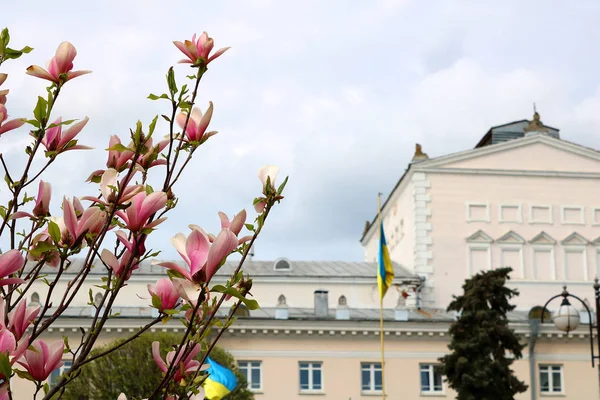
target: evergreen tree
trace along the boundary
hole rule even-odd
[[[512,400],[516,394],[528,390],[525,382],[519,381],[510,367],[515,359],[520,359],[525,345],[520,343],[519,338],[510,327],[506,313],[516,308],[508,301],[514,296],[518,296],[518,291],[507,288],[505,284],[509,277],[512,268],[501,268],[490,271],[479,273],[467,280],[463,286],[464,293],[453,300],[448,307],[448,311],[457,311],[460,316],[451,326],[449,332],[451,339],[449,346],[450,353],[440,359],[443,373],[446,377],[450,387],[457,391],[457,400]]]
[[[136,399],[147,398],[162,379],[162,373],[153,359],[151,345],[153,341],[159,341],[163,349],[179,343],[182,337],[181,335],[169,333],[147,333],[117,350],[82,367],[81,373],[74,381],[67,385],[65,393],[60,398],[64,400],[115,400],[122,391],[126,394],[128,399]],[[247,387],[247,382],[244,376],[237,368],[237,364],[232,355],[216,346],[211,352],[210,357],[218,363],[233,370],[238,380],[238,387],[227,396],[225,400],[254,400],[254,395]],[[120,340],[102,347],[92,350],[92,356],[115,345]],[[196,358],[200,358],[201,353]]]

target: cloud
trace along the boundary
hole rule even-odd
[[[146,100],[147,94],[165,92],[165,71],[181,57],[171,40],[183,40],[206,29],[215,39],[216,47],[231,45],[232,49],[212,64],[201,84],[197,104],[204,110],[210,99],[216,106],[211,128],[220,131],[196,155],[175,190],[181,202],[149,242],[152,247],[164,250],[163,257],[176,257],[167,240],[177,232],[186,232],[188,223],[197,223],[212,231],[219,230],[218,210],[232,214],[244,208],[252,211],[252,200],[261,192],[256,170],[264,164],[279,164],[282,175],[291,175],[284,201],[274,211],[256,248],[256,259],[276,258],[362,260],[359,240],[364,222],[375,214],[377,192],[389,192],[408,165],[417,141],[431,157],[473,147],[490,126],[530,117],[534,101],[546,124],[558,127],[566,139],[592,146],[597,142],[600,57],[589,51],[599,31],[592,22],[600,15],[600,5],[590,1],[544,8],[542,1],[525,4],[516,1],[465,5],[459,2],[420,2],[384,0],[362,3],[305,1],[292,3],[260,0],[244,2],[217,2],[174,7],[159,1],[106,2],[73,8],[57,6],[34,16],[29,12],[42,2],[15,3],[2,9],[15,43],[37,48],[21,60],[1,66],[10,76],[6,84],[11,90],[8,106],[12,116],[30,116],[37,95],[44,94],[43,83],[22,73],[29,64],[45,64],[61,41],[70,39],[78,48],[76,67],[95,71],[66,85],[55,112],[67,118],[91,117],[79,140],[96,147],[95,151],[67,154],[49,169],[56,192],[83,196],[96,188],[83,182],[91,170],[103,168],[106,157],[103,151],[111,134],[125,135],[139,118],[146,126],[156,114],[169,114],[169,103]],[[21,130],[0,137],[0,150],[16,167],[28,132]],[[179,83],[186,82],[187,66],[175,65]],[[156,135],[166,134],[166,123],[160,122]],[[0,191],[0,200],[6,200],[6,192]]]

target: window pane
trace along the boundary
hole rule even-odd
[[[549,392],[549,377],[548,373],[544,372],[541,372],[540,375],[540,390],[543,392]]]
[[[307,369],[308,367],[308,363],[300,363],[300,368],[303,369]]]
[[[309,388],[309,379],[308,370],[304,369],[301,369],[300,372],[300,388],[303,390],[308,390]]]
[[[433,384],[434,388],[433,387],[434,391],[442,391],[443,389],[443,383],[442,374],[440,368],[435,367],[437,368],[434,368],[434,380]]]
[[[240,373],[245,377],[247,381],[249,380],[248,375],[248,369],[245,363],[241,364],[240,363],[239,369]]]
[[[320,390],[321,388],[321,370],[319,369],[313,369],[312,373],[313,381],[313,389],[316,390]]]
[[[431,390],[429,374],[429,371],[422,368],[421,371],[421,390],[424,391],[429,391]]]
[[[256,368],[253,368],[251,374],[252,380],[251,378],[252,384],[253,385],[251,385],[253,389],[257,389],[260,388],[260,369]]]
[[[375,370],[374,372],[375,378],[374,376],[375,384],[375,390],[382,390],[382,377],[381,370]]]
[[[370,373],[369,369],[366,369],[363,367],[361,375],[362,377],[362,390],[365,391],[371,390]]]
[[[561,392],[562,391],[561,384],[561,376],[560,372],[553,372],[552,381],[553,391],[557,392]]]

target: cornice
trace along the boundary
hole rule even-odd
[[[246,319],[240,318],[226,332],[225,336],[236,337],[254,337],[258,335],[272,337],[298,337],[311,338],[338,337],[359,338],[378,337],[380,333],[378,321],[335,320],[313,321],[302,320]],[[451,321],[428,322],[412,321],[405,322],[398,321],[387,321],[384,325],[384,336],[391,338],[426,340],[448,340],[448,331]],[[106,333],[115,333],[130,334],[136,332],[142,326],[149,322],[149,319],[137,318],[115,318],[108,321],[102,330]],[[585,340],[589,337],[589,331],[587,326],[582,326],[576,331],[568,334],[557,330],[552,324],[545,324],[539,327],[538,340],[560,339]],[[63,335],[71,333],[77,335],[81,334],[80,326],[89,326],[91,318],[61,318],[56,321],[46,333]],[[148,331],[152,332],[184,332],[185,328],[178,320],[172,320],[165,324],[157,324]],[[531,337],[530,325],[526,323],[514,323],[510,326],[519,335],[526,339]]]

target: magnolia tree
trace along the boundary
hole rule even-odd
[[[229,48],[213,51],[213,39],[204,34],[174,45],[186,55],[180,62],[190,66],[189,84],[178,84],[172,66],[166,76],[167,93],[148,96],[152,100],[164,100],[168,105],[165,128],[157,127],[158,115],[146,126],[139,121],[126,137],[112,136],[108,138],[106,169],[93,171],[89,177],[90,195],[79,198],[53,194],[43,172],[59,158],[69,157],[69,152],[90,149],[78,142],[77,136],[86,126],[88,119],[76,120],[55,115],[53,111],[62,91],[75,89],[74,79],[91,72],[73,69],[77,51],[69,42],[61,43],[46,68],[34,65],[27,68],[27,75],[48,81],[47,93],[38,97],[32,116],[10,119],[6,106],[9,95],[7,75],[0,73],[0,135],[29,135],[31,142],[24,150],[24,167],[13,166],[0,154],[4,176],[6,204],[0,204],[0,240],[4,251],[0,257],[0,400],[12,399],[11,379],[28,379],[36,385],[35,398],[59,398],[69,383],[76,379],[83,366],[134,340],[154,325],[175,318],[182,322],[185,332],[178,346],[163,350],[157,341],[149,348],[164,376],[151,395],[150,399],[203,399],[204,361],[224,331],[233,321],[233,314],[242,303],[252,310],[259,305],[248,297],[253,281],[243,275],[242,267],[251,246],[258,236],[273,206],[280,201],[287,178],[280,186],[274,186],[278,168],[270,165],[259,170],[263,192],[252,202],[258,215],[254,224],[246,223],[246,211],[242,210],[232,218],[220,212],[221,231],[213,235],[196,225],[190,225],[188,234],[178,233],[170,241],[184,261],[180,264],[153,260],[159,254],[145,247],[146,240],[177,206],[176,183],[191,164],[192,156],[217,132],[208,130],[213,112],[212,102],[204,113],[194,106],[200,82],[208,70],[208,66]],[[150,260],[165,268],[165,276],[147,288],[159,316],[118,344],[99,353],[91,353],[111,313],[111,308],[143,260]],[[102,300],[95,303],[90,325],[85,328],[78,343],[46,342],[43,335],[71,305],[94,267],[103,271]],[[225,285],[211,285],[211,279],[233,252],[242,255],[239,264]],[[9,32],[4,28],[0,38],[0,65],[32,51],[28,46],[18,50],[9,47]],[[27,293],[38,279],[46,283],[45,301],[38,307],[26,306]],[[51,372],[61,366],[64,357],[72,360],[72,365],[51,388],[45,383]],[[234,303],[225,319],[219,320],[216,313],[224,302],[231,299]],[[64,274],[76,256],[83,263],[65,282]],[[62,215],[50,215],[50,204],[61,201]],[[25,191],[37,186],[37,197],[28,197]],[[44,265],[54,269],[52,275],[41,275]],[[66,283],[64,293],[54,292],[59,283]],[[161,185],[154,188],[148,184],[150,176]],[[168,352],[164,360],[160,355],[162,350]]]

